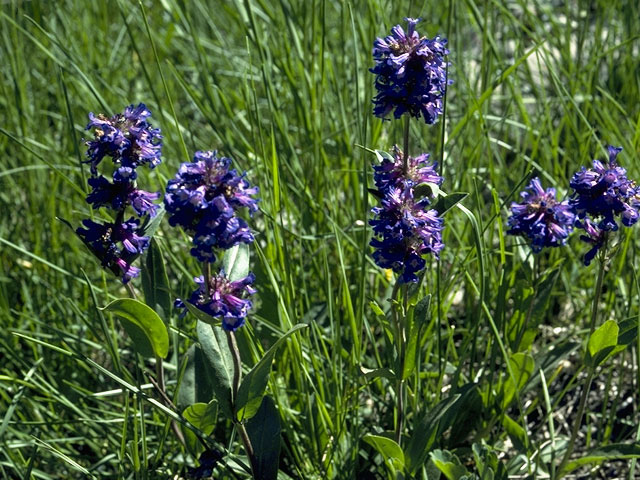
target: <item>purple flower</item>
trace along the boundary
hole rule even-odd
[[[581,240],[592,245],[592,248],[584,255],[584,262],[585,266],[589,265],[599,250],[605,245],[608,232],[607,230],[603,230],[594,225],[588,217],[583,220],[576,220],[576,227],[585,230],[586,235],[580,235]]]
[[[393,161],[385,157],[379,166],[374,166],[374,180],[381,198],[381,206],[371,209],[376,218],[369,222],[377,238],[371,240],[370,245],[375,249],[373,256],[375,263],[383,268],[389,268],[400,275],[403,282],[418,282],[416,273],[423,269],[426,264],[423,256],[430,253],[437,258],[444,245],[441,234],[444,223],[435,210],[427,208],[431,202],[428,197],[416,198],[414,188],[425,182],[441,185],[443,180],[435,171],[435,165],[428,163],[428,154],[407,158],[407,168],[405,172],[402,153],[394,147]]]
[[[127,205],[131,205],[139,216],[148,214],[152,217],[156,215],[158,205],[151,203],[160,197],[160,193],[151,193],[136,188],[134,182],[127,181],[126,178],[119,181],[109,182],[104,176],[100,175],[95,177],[89,178],[88,183],[93,189],[86,198],[87,203],[91,204],[96,208],[103,206],[109,206],[115,210],[123,210]]]
[[[407,167],[405,172],[403,155],[402,151],[395,145],[392,152],[393,154],[393,160],[387,156],[383,158],[382,162],[378,165],[374,167],[374,178],[379,191],[384,192],[391,188],[403,188],[407,187],[411,188],[424,183],[431,183],[440,186],[444,179],[436,173],[437,163],[429,163],[429,154],[427,153],[414,157],[408,156],[406,160]]]
[[[134,169],[141,164],[148,164],[152,169],[160,163],[161,147],[162,147],[160,130],[152,128],[146,119],[152,114],[142,102],[136,108],[132,105],[126,107],[124,112],[108,117],[102,114],[96,115],[89,113],[89,122],[86,129],[94,129],[94,140],[87,142],[87,154],[93,175],[97,175],[97,166],[105,156],[111,157],[115,165]]]
[[[626,170],[618,165],[616,160],[617,156],[622,149],[609,146],[609,162],[604,164],[598,160],[593,160],[593,168],[588,170],[584,167],[572,177],[570,185],[574,190],[571,203],[581,219],[590,216],[593,220],[598,219],[597,227],[602,230],[618,230],[618,225],[614,217],[620,216],[623,225],[629,227],[635,224],[639,219],[640,191],[634,182],[628,179],[626,175]]]
[[[510,229],[506,232],[512,235],[522,235],[529,238],[532,250],[537,253],[545,247],[555,247],[563,245],[571,232],[576,215],[568,201],[557,202],[556,197],[556,192],[554,188],[543,189],[538,178],[533,178],[525,191],[521,192],[522,203],[512,203],[511,207],[512,215],[508,221]]]
[[[247,208],[251,214],[257,210],[257,199],[252,197],[258,192],[258,187],[251,187],[243,175],[239,175],[234,168],[229,170],[231,159],[224,157],[218,158],[216,151],[196,152],[193,163],[182,163],[176,177],[168,182],[164,201],[171,226],[179,225],[194,236],[194,247],[191,252],[199,261],[215,262],[214,248],[229,248],[239,243],[251,243],[254,238],[246,222],[237,216],[238,209]]]
[[[98,223],[87,219],[83,221],[84,228],[78,228],[76,232],[97,258],[101,260],[102,265],[117,274],[122,274],[122,280],[125,284],[132,278],[138,276],[140,270],[130,263],[150,245],[148,237],[138,235],[140,228],[139,220],[132,218],[126,221],[117,221],[113,223]]]
[[[236,281],[230,281],[222,270],[218,275],[210,277],[208,287],[203,276],[194,278],[199,287],[191,296],[189,301],[202,311],[213,317],[221,319],[223,328],[230,331],[235,331],[244,324],[252,303],[247,297],[252,295],[257,291],[251,287],[256,277],[251,273],[245,277]]]
[[[383,39],[379,38],[374,42],[373,53],[375,65],[370,71],[376,75],[375,85],[378,93],[374,99],[374,115],[384,119],[393,111],[396,119],[406,113],[417,118],[422,116],[426,124],[433,124],[442,112],[442,99],[448,83],[446,70],[447,64],[443,57],[450,52],[444,47],[448,41],[437,36],[431,40],[426,37],[422,37],[414,30],[419,19],[406,18],[408,28],[406,33],[399,24],[392,28],[390,35]]]

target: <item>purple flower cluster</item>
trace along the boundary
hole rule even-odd
[[[422,37],[414,30],[419,19],[406,18],[408,28],[406,33],[399,24],[392,28],[391,34],[385,38],[379,38],[374,42],[373,53],[375,65],[370,71],[376,75],[375,85],[378,93],[374,99],[374,115],[384,119],[393,111],[396,119],[406,113],[415,118],[422,116],[426,124],[433,124],[442,112],[442,99],[448,83],[446,70],[447,64],[443,57],[450,52],[444,47],[448,41],[437,36],[431,40],[426,37]]]
[[[172,226],[180,226],[193,236],[193,247],[190,252],[199,261],[208,264],[216,261],[215,249],[228,249],[241,243],[252,243],[254,237],[245,221],[236,215],[239,210],[245,208],[252,214],[257,210],[257,199],[252,197],[258,193],[258,187],[251,187],[244,174],[240,175],[235,169],[230,169],[231,159],[224,157],[218,157],[216,151],[199,152],[194,155],[194,162],[183,163],[175,177],[168,182],[164,200],[166,210],[169,214],[169,221]],[[199,309],[211,316],[221,318],[223,328],[232,332],[242,326],[252,303],[246,298],[256,292],[251,286],[255,277],[251,273],[244,278],[231,282],[222,270],[218,275],[210,277],[208,281],[202,276],[195,279],[199,287],[191,296],[189,301]]]
[[[593,160],[592,169],[583,168],[572,177],[570,184],[574,192],[571,198],[571,204],[577,214],[576,227],[584,230],[586,235],[581,235],[581,239],[593,245],[591,250],[585,256],[584,262],[587,266],[606,241],[607,232],[618,230],[619,226],[615,217],[620,217],[622,225],[626,227],[632,226],[638,221],[640,204],[640,191],[635,182],[628,179],[624,168],[619,166],[617,162],[617,156],[623,148],[608,146],[609,159],[606,164],[598,160]]]
[[[532,250],[537,253],[546,247],[557,247],[565,244],[568,237],[572,230],[576,216],[571,205],[566,200],[559,203],[556,199],[556,192],[554,188],[543,189],[538,178],[534,178],[525,190],[520,194],[523,201],[519,203],[512,203],[511,207],[512,215],[508,221],[509,229],[508,234],[526,236],[531,242]]]
[[[640,217],[640,191],[635,182],[627,179],[626,170],[618,165],[617,158],[622,148],[608,146],[609,158],[607,164],[595,159],[590,169],[582,167],[580,171],[574,174],[570,182],[573,192],[569,200],[558,202],[555,197],[555,190],[551,188],[544,190],[538,178],[534,178],[525,191],[521,193],[522,202],[511,204],[512,215],[508,221],[510,228],[507,233],[515,235],[522,235],[529,238],[534,252],[538,252],[544,248],[564,245],[574,227],[585,231],[579,238],[593,246],[585,255],[584,260],[585,265],[589,265],[597,253],[606,243],[608,232],[618,230],[619,226],[616,220],[618,216],[623,226],[629,227],[635,224]]]
[[[105,207],[114,210],[116,219],[114,223],[98,223],[88,220],[83,222],[86,228],[79,228],[75,231],[101,261],[103,266],[122,276],[122,281],[126,283],[140,273],[138,268],[131,266],[131,262],[148,247],[148,238],[142,235],[141,221],[133,218],[124,221],[125,210],[130,205],[138,216],[156,216],[158,206],[152,202],[159,198],[160,194],[145,191],[137,188],[137,167],[144,164],[152,168],[160,163],[161,145],[160,129],[153,129],[147,120],[151,113],[143,103],[136,107],[129,105],[124,112],[109,118],[101,114],[97,115],[89,114],[90,121],[86,128],[94,130],[94,140],[87,142],[87,154],[92,176],[87,182],[92,189],[85,200],[95,208]],[[112,181],[98,172],[98,166],[105,157],[110,157],[113,163],[112,174]]]
[[[257,291],[252,287],[255,277],[252,273],[241,279],[231,282],[222,270],[218,275],[210,277],[208,286],[203,276],[193,278],[200,287],[192,293],[189,301],[201,310],[211,316],[221,318],[223,328],[230,331],[234,331],[244,325],[247,314],[252,306],[252,302],[247,298]]]
[[[103,267],[110,269],[116,275],[122,275],[122,283],[127,283],[130,279],[138,276],[140,272],[138,268],[131,265],[132,261],[148,247],[149,241],[148,237],[138,235],[140,224],[139,220],[132,217],[128,220],[111,223],[97,223],[87,219],[82,222],[86,228],[77,228],[77,232],[96,257],[100,259]]]
[[[383,268],[388,268],[399,274],[402,282],[418,282],[417,273],[425,267],[426,262],[423,256],[431,252],[436,258],[443,247],[441,232],[443,228],[443,221],[435,210],[428,208],[431,202],[428,197],[417,198],[416,186],[427,183],[441,185],[443,180],[435,171],[435,164],[428,163],[429,154],[406,158],[406,163],[402,153],[398,148],[394,148],[392,159],[384,158],[380,165],[374,167],[374,179],[381,199],[380,206],[371,209],[376,218],[369,222],[378,238],[371,239],[370,245],[376,249],[373,255],[376,264]]]
[[[243,175],[239,175],[235,169],[229,170],[231,159],[224,157],[218,157],[215,150],[205,152],[196,152],[193,163],[183,163],[175,177],[168,182],[164,202],[166,210],[170,215],[168,220],[172,226],[181,226],[192,235],[194,246],[190,253],[201,262],[215,262],[216,258],[213,249],[218,248],[227,249],[240,243],[249,243],[255,240],[245,221],[235,215],[238,209],[245,207],[252,213],[257,210],[257,200],[251,197],[259,192],[257,187],[251,187]]]
[[[119,169],[130,169],[128,174],[124,173],[124,177],[130,177],[135,168],[142,164],[147,164],[152,168],[160,164],[161,148],[162,147],[160,130],[152,128],[146,119],[152,115],[144,104],[140,103],[136,108],[132,105],[125,107],[125,111],[109,118],[101,114],[97,115],[89,114],[90,121],[86,128],[94,130],[95,136],[94,140],[87,142],[89,159],[92,175],[96,174],[98,165],[105,156],[110,156]]]

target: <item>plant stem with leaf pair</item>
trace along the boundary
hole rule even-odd
[[[237,419],[236,405],[242,372],[242,366],[240,353],[235,336],[234,332],[225,329],[228,346],[232,356],[234,369],[231,394],[232,412],[233,416],[231,420],[236,427],[240,436],[246,453],[249,460],[253,479],[256,478],[257,466],[257,461],[252,444],[245,426],[242,422]],[[205,283],[207,291],[207,296],[211,296],[210,286],[211,272],[211,263],[205,262],[203,270]]]

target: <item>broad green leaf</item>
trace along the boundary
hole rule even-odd
[[[232,397],[232,386],[234,369],[232,353],[229,348],[225,331],[220,327],[214,327],[198,320],[196,329],[198,338],[204,354],[205,363],[210,377],[211,383],[215,396],[218,401],[220,410],[229,419],[233,418]],[[195,382],[199,382],[198,377]]]
[[[210,435],[214,428],[217,421],[217,405],[214,400],[208,403],[196,403],[188,407],[184,410],[183,415],[190,423],[207,435]]]
[[[506,408],[512,401],[516,393],[521,391],[528,381],[534,371],[535,365],[535,361],[529,353],[519,352],[512,355],[509,361],[510,363],[514,378],[508,377],[504,384],[502,403],[502,408]]]
[[[456,394],[442,400],[424,415],[415,425],[414,431],[407,444],[405,449],[407,466],[410,473],[415,474],[424,463],[426,461],[429,451],[433,445],[440,430],[440,421],[444,414],[461,398],[461,394]]]
[[[124,329],[131,338],[134,344],[134,348],[142,355],[146,357],[157,356],[163,358],[167,356],[169,345],[169,339],[167,329],[162,320],[155,311],[148,306],[138,300],[125,298],[116,300],[101,309],[115,314],[121,318]]]
[[[273,359],[277,350],[290,335],[303,328],[308,326],[304,324],[298,324],[291,329],[275,342],[264,355],[262,359],[258,362],[244,378],[239,388],[238,395],[236,401],[236,411],[239,419],[248,419],[255,415],[261,403],[267,384]]]
[[[218,405],[214,400],[209,403],[196,403],[186,408],[183,412],[184,418],[206,435],[210,435],[213,431],[217,420]],[[196,455],[204,451],[204,447],[193,432],[187,428],[182,429],[189,450]]]
[[[588,342],[588,352],[587,361],[591,366],[596,367],[605,360],[614,349],[618,342],[618,338],[619,328],[617,322],[613,320],[608,320],[606,322],[593,332]]]
[[[419,350],[418,343],[420,339],[422,327],[426,322],[428,317],[431,295],[428,295],[419,301],[413,310],[413,315],[410,315],[411,323],[408,333],[408,340],[406,348],[404,365],[403,366],[402,379],[405,380],[412,374],[416,366],[416,356]]]
[[[638,323],[639,319],[638,316],[634,316],[623,320],[619,323],[618,345],[623,346],[627,346],[635,342],[638,334]]]
[[[250,251],[247,244],[241,243],[231,248],[226,251],[222,263],[222,265],[227,277],[231,281],[236,281],[245,277],[249,274],[250,256]]]
[[[376,449],[382,456],[386,464],[395,471],[403,471],[404,469],[405,461],[404,454],[400,445],[392,439],[378,435],[366,434],[362,439]]]
[[[593,449],[580,458],[572,461],[568,462],[566,466],[561,473],[566,474],[584,465],[597,463],[601,463],[608,460],[622,460],[627,459],[640,458],[640,442],[633,444],[613,444]],[[557,478],[560,477],[560,471]]]
[[[437,468],[446,476],[448,480],[458,480],[470,473],[465,468],[461,463],[457,456],[446,450],[434,450],[431,454],[431,459]]]
[[[516,450],[520,453],[526,454],[527,452],[525,447],[526,441],[526,433],[522,426],[515,421],[508,415],[505,413],[502,417],[502,423],[504,428],[512,442]]]
[[[191,345],[186,354],[186,360],[187,364],[181,380],[177,398],[177,402],[178,408],[182,410],[195,403],[207,403],[214,398],[214,394],[210,372],[207,366],[203,351],[198,345]]]
[[[221,326],[221,319],[213,317],[204,312],[187,300],[185,300],[184,303],[190,313],[199,321],[208,324],[212,326]]]
[[[170,315],[171,309],[171,298],[168,278],[160,247],[154,239],[151,239],[150,245],[147,251],[144,265],[141,274],[142,285],[146,304],[156,311],[166,321]]]
[[[414,197],[419,200],[426,197],[439,199],[446,195],[442,192],[437,184],[428,182],[424,182],[417,185],[413,188],[414,193]]]
[[[246,423],[246,428],[253,447],[257,465],[256,464],[255,480],[276,480],[278,476],[279,459],[281,446],[281,439],[280,434],[281,430],[279,413],[276,408],[273,400],[268,396],[264,396],[260,407],[255,415]]]
[[[469,195],[465,192],[453,192],[445,195],[441,193],[432,208],[436,210],[439,216],[441,216]]]

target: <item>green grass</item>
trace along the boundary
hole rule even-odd
[[[407,16],[424,18],[418,31],[449,38],[452,85],[447,93],[446,120],[433,127],[412,123],[412,155],[427,151],[443,164],[445,192],[466,191],[465,207],[446,213],[445,248],[439,266],[432,262],[415,298],[434,295],[419,340],[418,367],[409,379],[408,434],[437,403],[459,392],[462,400],[446,414],[448,429],[439,431],[432,448],[454,452],[468,469],[482,475],[481,459],[501,463],[502,472],[540,476],[561,459],[586,373],[580,346],[587,337],[597,264],[585,268],[580,261],[588,247],[575,236],[567,247],[533,256],[520,239],[504,236],[508,207],[533,171],[564,196],[572,173],[595,158],[605,158],[607,144],[622,145],[621,164],[639,179],[640,123],[640,6],[634,1],[586,2],[473,1],[419,2],[309,0],[147,1],[142,9],[136,2],[69,2],[4,2],[0,10],[0,327],[0,478],[173,478],[196,461],[173,437],[166,412],[159,408],[145,372],[153,372],[153,364],[137,358],[117,319],[96,309],[127,293],[96,261],[58,216],[76,226],[91,213],[84,201],[88,171],[83,162],[87,112],[114,114],[130,103],[146,102],[164,136],[163,165],[141,177],[150,190],[160,190],[195,150],[217,149],[236,163],[260,189],[261,211],[251,222],[258,238],[251,255],[259,293],[257,308],[239,337],[244,363],[250,367],[277,337],[301,321],[310,325],[276,354],[268,389],[279,410],[282,428],[281,478],[389,478],[381,456],[362,439],[365,434],[393,430],[394,388],[391,380],[365,377],[363,369],[392,368],[394,359],[385,319],[374,312],[372,301],[386,311],[393,284],[362,250],[368,241],[367,219],[375,198],[366,194],[375,157],[360,146],[385,150],[402,141],[401,122],[382,122],[372,116],[371,42]],[[599,368],[575,458],[596,447],[633,442],[639,437],[637,331],[631,331],[630,346]],[[620,248],[607,273],[598,321],[638,319],[637,239],[634,230],[623,229]],[[188,296],[198,267],[189,256],[188,239],[164,222],[156,235],[165,260],[173,297]],[[183,370],[182,359],[195,338],[195,319],[172,319],[172,353],[166,363],[169,392],[173,396]],[[535,371],[509,402],[503,399],[511,370],[504,358],[525,351],[535,360]],[[594,467],[596,478],[634,478],[633,462],[598,459],[578,472]],[[220,418],[211,437],[217,447],[241,453],[229,423]],[[427,478],[426,466],[416,477]]]

